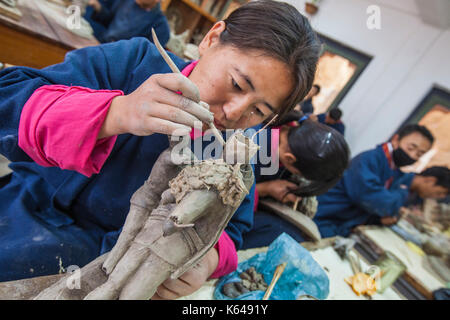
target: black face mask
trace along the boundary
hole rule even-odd
[[[416,160],[412,159],[404,150],[399,147],[393,151],[393,160],[396,166],[399,167],[407,166],[412,164],[416,162]]]

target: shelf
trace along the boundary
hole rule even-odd
[[[213,23],[217,22],[217,18],[216,18],[209,13],[203,9],[198,5],[189,0],[179,0],[184,3],[193,9],[198,12],[203,16]]]

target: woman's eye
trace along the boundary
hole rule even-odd
[[[232,83],[233,87],[240,91],[242,91],[241,87],[240,87],[234,79],[232,79]]]
[[[258,115],[262,117],[266,115],[257,107],[255,107],[255,110]]]

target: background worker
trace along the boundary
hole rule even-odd
[[[410,190],[415,188],[416,183],[420,182],[421,178],[413,179],[415,175],[402,172],[400,168],[414,163],[431,148],[434,138],[426,127],[414,124],[405,126],[396,133],[391,140],[380,145],[373,149],[361,153],[352,159],[349,167],[344,173],[340,181],[326,193],[318,197],[318,209],[314,219],[319,228],[322,237],[343,236],[348,236],[354,227],[365,224],[371,224],[376,220],[382,222],[385,217],[387,222],[397,215],[401,207],[406,204]]]
[[[86,12],[85,17],[90,23],[94,30],[94,35],[99,41],[103,43],[138,37],[144,37],[152,41],[151,29],[154,28],[160,42],[164,46],[168,41],[170,37],[170,30],[168,22],[160,7],[160,0],[89,0],[88,6]]]
[[[314,107],[312,103],[312,99],[320,93],[321,88],[318,84],[314,84],[311,89],[307,96],[305,98],[296,108],[296,110],[301,111],[306,115],[307,114],[313,114],[314,112]]]
[[[264,211],[257,208],[258,198],[270,197],[282,203],[291,204],[302,197],[314,196],[324,193],[338,181],[348,164],[350,154],[348,146],[343,137],[333,129],[320,123],[310,120],[305,116],[300,119],[298,127],[289,125],[293,119],[298,120],[296,112],[292,112],[293,117],[289,115],[275,127],[268,131],[270,141],[276,141],[279,149],[271,148],[272,161],[279,161],[279,168],[275,174],[264,174],[264,165],[255,164],[256,192],[254,222],[252,229],[243,235],[243,249],[268,245],[282,233],[286,232],[298,241],[302,241],[304,235],[297,227],[275,214]],[[299,177],[302,182],[298,182]]]
[[[333,128],[339,132],[340,132],[343,136],[345,132],[345,126],[341,119],[343,114],[341,109],[337,108],[334,108],[329,111],[328,112],[316,115],[312,115],[311,118],[312,119],[319,122],[327,125]]]

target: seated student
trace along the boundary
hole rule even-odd
[[[188,135],[196,122],[215,123],[219,130],[254,127],[271,117],[289,112],[308,92],[312,84],[320,51],[320,44],[307,19],[292,6],[284,2],[261,0],[246,3],[234,11],[223,21],[215,23],[200,43],[200,59],[190,63],[170,54],[182,74],[172,73],[154,45],[144,38],[135,38],[76,50],[68,53],[64,62],[42,69],[11,67],[0,72],[0,153],[9,159],[12,171],[9,182],[0,189],[0,282],[54,274],[63,266],[77,265],[81,267],[113,248],[129,210],[132,194],[145,183],[156,160],[169,145],[167,134]],[[206,252],[202,260],[177,279],[168,279],[158,289],[153,299],[173,299],[193,293],[210,277],[216,278],[234,271],[238,261],[237,252],[242,242],[241,233],[251,228],[254,187],[252,187],[213,248]],[[200,105],[200,98],[209,105],[210,111]]]
[[[291,121],[298,119],[294,112],[289,115],[294,115],[295,119],[288,116],[278,123],[282,125],[266,131],[270,134],[269,140],[278,144],[279,170],[274,174],[265,175],[263,169],[267,168],[258,163],[255,166],[256,189],[255,194],[255,208],[259,197],[265,197],[269,196],[283,203],[294,202],[298,196],[302,197],[313,196],[324,193],[338,181],[348,164],[350,151],[347,144],[343,137],[333,129],[322,124],[309,120],[307,116],[302,117],[298,126],[287,126]],[[277,215],[255,209],[253,228],[249,231],[243,234],[243,242],[242,249],[267,246],[284,231],[298,241],[303,241],[303,236],[300,230],[296,227]],[[308,182],[299,188],[297,184],[291,181],[294,175],[300,176]],[[276,153],[272,152],[272,161],[278,161]]]
[[[450,194],[450,169],[442,166],[434,166],[424,170],[421,173],[415,174],[411,184],[409,197],[407,203],[407,205],[422,203],[424,199],[444,199]],[[399,217],[397,216],[381,218],[375,216],[371,219],[373,224],[379,224],[390,225],[396,223]]]
[[[296,108],[296,110],[301,111],[305,114],[313,114],[314,112],[314,107],[312,103],[312,101],[313,97],[319,94],[320,92],[321,87],[319,85],[315,84],[314,84],[311,89],[307,96],[305,98]]]
[[[380,219],[397,216],[400,208],[406,204],[410,190],[415,189],[414,174],[404,174],[399,168],[412,164],[431,148],[434,138],[426,127],[415,124],[404,126],[390,141],[382,144],[373,149],[361,153],[352,159],[349,168],[345,171],[341,180],[326,193],[318,197],[318,209],[314,219],[319,228],[322,237],[343,236],[348,236],[353,228],[360,225],[373,223],[376,216]]]
[[[342,115],[342,111],[338,108],[334,108],[329,111],[330,112],[319,114],[320,115],[315,115],[311,117],[312,119],[324,124],[325,124],[333,128],[339,132],[343,135],[344,135],[345,131],[345,126],[341,120]]]
[[[84,17],[88,20],[94,30],[94,35],[100,42],[104,43],[116,41],[124,39],[130,39],[134,37],[143,37],[148,38],[152,43],[151,29],[154,28],[160,42],[164,46],[168,41],[170,37],[170,29],[167,19],[160,8],[159,0],[89,0],[88,6]]]

